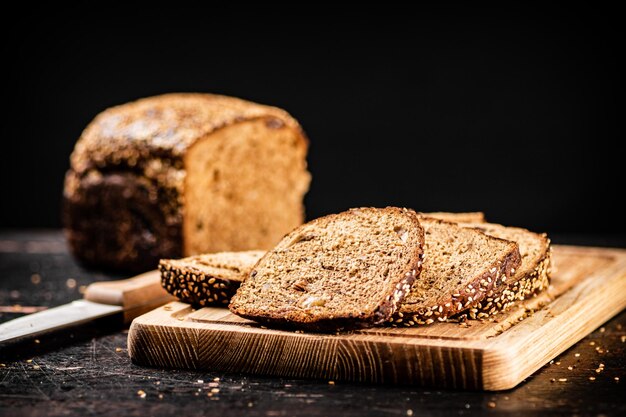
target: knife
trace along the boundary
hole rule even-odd
[[[77,326],[110,316],[119,316],[125,325],[140,315],[176,299],[162,288],[159,271],[155,270],[125,280],[96,282],[88,286],[82,300],[77,300],[67,304],[31,314],[0,324],[0,350],[4,347],[46,334]]]

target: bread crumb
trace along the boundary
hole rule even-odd
[[[215,382],[219,382],[220,380],[220,378],[216,377],[212,380]]]
[[[33,359],[28,359],[27,358],[26,363],[32,363]]]
[[[406,411],[406,415],[408,416],[412,416],[413,414],[413,410],[411,409],[407,409]]]
[[[620,378],[618,377],[614,377],[614,380],[617,382],[619,382]]]
[[[39,370],[40,368],[40,366],[38,365],[34,365],[33,368],[35,370]]]
[[[253,402],[248,402],[247,406],[250,408],[253,407]]]
[[[335,381],[331,380],[329,380],[328,383],[330,385],[335,385]]]
[[[216,394],[220,392],[220,389],[218,388],[212,388],[211,391],[212,393]]]
[[[30,279],[32,284],[37,285],[41,283],[41,276],[38,274],[32,274]]]
[[[71,278],[70,278],[66,280],[66,286],[71,289],[74,289],[76,287],[77,283],[75,279]]]
[[[34,343],[36,344],[40,344],[41,343],[39,339],[34,339]]]
[[[80,294],[85,294],[87,289],[87,286],[85,285],[80,285],[78,290]]]
[[[198,378],[197,383],[202,384],[204,383],[204,380],[200,379],[199,380]]]
[[[117,352],[122,352],[123,350],[124,349],[120,347],[116,347],[115,350]]]
[[[147,394],[146,393],[146,392],[142,390],[138,390],[137,393],[138,396],[143,399],[144,398],[145,398]]]
[[[600,333],[604,333],[606,331],[605,327],[601,327],[599,330]]]
[[[494,401],[491,401],[487,403],[487,406],[490,408],[496,408],[496,404],[497,405]]]
[[[552,383],[556,382],[556,379],[555,378],[551,378],[550,382]]]
[[[626,343],[626,335],[622,335],[621,337],[621,341],[622,343]]]
[[[159,399],[163,399],[164,395],[165,394],[159,393],[158,396]]]

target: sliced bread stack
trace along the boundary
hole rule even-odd
[[[411,210],[387,208],[383,209],[358,209],[316,220],[293,231],[261,260],[264,252],[256,251],[203,255],[177,260],[162,260],[160,266],[164,287],[182,300],[197,305],[226,305],[244,280],[248,280],[231,304],[232,311],[239,315],[267,323],[317,330],[332,330],[373,325],[385,320],[409,326],[461,318],[483,319],[547,288],[549,282],[550,250],[548,237],[520,229],[485,223],[483,213],[421,213],[418,220],[425,233],[423,270],[420,276],[418,267],[410,292],[400,291],[393,294],[394,302],[381,301],[388,292],[380,284],[380,263],[368,257],[375,253],[390,262],[389,254],[381,255],[409,237],[404,226],[391,232],[381,232],[380,227],[398,220],[394,216],[414,216]],[[400,285],[406,287],[411,277]]]

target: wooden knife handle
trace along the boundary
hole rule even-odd
[[[103,304],[116,305],[123,307],[124,311],[124,319],[125,323],[129,323],[136,317],[142,314],[176,299],[164,290],[161,285],[160,274],[158,270],[154,270],[142,274],[135,277],[123,280],[97,282],[88,286],[84,297],[87,300]]]

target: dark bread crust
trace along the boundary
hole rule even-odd
[[[76,258],[88,265],[139,272],[156,268],[159,258],[176,258],[184,255],[183,230],[185,172],[184,159],[186,153],[195,143],[221,128],[245,121],[264,120],[268,128],[277,129],[287,126],[298,130],[300,139],[307,147],[307,140],[298,123],[283,110],[230,97],[207,94],[167,94],[143,99],[108,109],[97,116],[85,129],[76,145],[71,157],[71,167],[66,176],[63,199],[63,224],[70,248]]]
[[[521,257],[517,243],[489,236],[492,238],[507,243],[508,249],[499,259],[494,259],[487,269],[487,272],[475,277],[469,284],[440,298],[436,304],[427,308],[420,308],[414,307],[410,304],[403,303],[397,313],[389,321],[393,323],[404,323],[405,325],[428,324],[438,321],[445,321],[450,317],[468,309],[474,304],[484,299],[489,292],[500,286],[506,286],[508,281],[513,274],[512,270],[518,268],[521,264]],[[443,224],[451,224],[450,222],[422,216],[423,218]]]
[[[66,181],[77,181],[80,191],[71,195],[65,194],[63,200],[63,219],[65,227],[65,234],[72,251],[85,265],[138,272],[155,269],[161,257],[180,257],[182,253],[182,231],[180,218],[166,219],[161,207],[170,199],[167,190],[158,187],[149,181],[129,172],[87,176],[79,179],[71,170],[67,175]]]
[[[269,313],[254,310],[248,306],[239,302],[237,293],[233,298],[229,307],[231,312],[245,318],[276,327],[322,332],[329,332],[369,327],[386,322],[397,309],[400,303],[408,293],[412,284],[421,271],[423,260],[424,231],[419,222],[419,216],[412,210],[404,208],[388,207],[383,209],[365,208],[351,209],[345,212],[322,217],[314,220],[302,226],[316,226],[332,217],[351,215],[360,210],[381,210],[394,215],[408,216],[419,234],[419,244],[415,246],[410,261],[403,271],[392,291],[383,297],[378,306],[372,311],[355,316],[351,313],[345,314],[340,313],[331,315],[313,317],[298,311],[276,311]],[[248,279],[254,278],[258,265],[262,264],[274,251],[270,251],[259,260],[253,269]],[[299,232],[299,227],[283,238],[288,239]],[[245,289],[243,285],[239,291]]]

